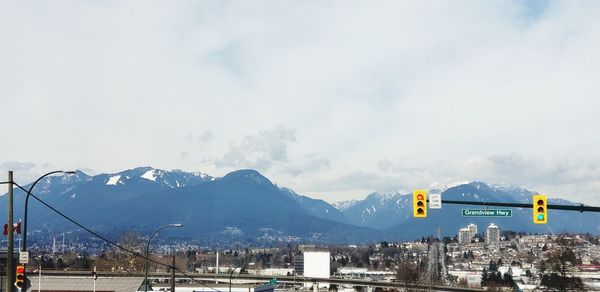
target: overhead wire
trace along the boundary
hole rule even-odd
[[[27,193],[39,202],[65,219],[98,238],[121,250],[129,253],[136,257],[139,257],[156,264],[164,266],[177,271],[184,276],[201,285],[217,292],[221,292],[220,290],[216,289],[205,284],[197,280],[193,277],[187,274],[180,269],[174,266],[156,261],[145,256],[137,252],[131,250],[122,246],[115,242],[110,240],[86,227],[81,224],[63,213],[50,205],[27,190],[15,182],[12,183],[17,186],[17,187]]]

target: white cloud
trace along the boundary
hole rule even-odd
[[[282,171],[285,173],[295,177],[308,172],[313,174],[322,172],[330,169],[330,164],[329,160],[324,158],[320,158],[313,154],[304,155],[296,164],[291,164],[284,167]]]
[[[253,167],[266,172],[275,183],[324,197],[326,190],[340,189],[336,200],[348,196],[361,196],[372,188],[408,188],[437,181],[471,178],[510,182],[553,190],[558,196],[584,198],[599,188],[595,180],[600,152],[597,81],[600,71],[600,22],[598,2],[512,1],[416,2],[394,1],[366,2],[331,1],[299,2],[187,2],[167,3],[146,1],[140,2],[17,2],[4,4],[0,12],[0,97],[5,121],[11,121],[11,143],[0,144],[1,161],[33,161],[40,174],[52,168],[88,168],[107,173],[142,165],[203,171],[218,176],[237,167]]]
[[[333,191],[338,191],[367,190],[396,191],[404,190],[404,183],[397,177],[359,171],[343,175],[333,180],[313,182],[312,187],[322,192]],[[363,196],[367,194],[360,194]]]
[[[352,173],[343,175],[335,179],[314,182],[312,187],[320,190],[345,191],[354,189],[384,191],[407,190],[428,187],[432,182],[451,183],[458,181],[481,181],[493,183],[506,183],[542,193],[546,193],[551,197],[558,197],[574,201],[581,201],[589,204],[600,205],[600,199],[597,195],[600,191],[600,159],[592,160],[545,158],[534,156],[527,157],[514,153],[498,153],[489,156],[475,157],[460,161],[423,161],[421,165],[411,165],[402,159],[395,160],[385,159],[377,163],[379,171],[372,173]]]
[[[264,171],[268,170],[272,167],[274,163],[286,163],[288,160],[288,144],[296,142],[296,135],[294,130],[288,129],[282,126],[278,126],[272,130],[262,131],[255,135],[248,135],[243,138],[241,142],[230,145],[229,150],[220,158],[214,160],[214,164],[218,167],[222,167],[253,168]]]
[[[35,163],[29,162],[9,161],[8,162],[4,162],[0,163],[0,169],[16,171],[26,171],[30,170],[36,166]]]
[[[205,130],[197,134],[190,132],[185,137],[184,142],[189,143],[197,143],[202,145],[203,144],[210,142],[215,139],[215,134],[210,130]]]

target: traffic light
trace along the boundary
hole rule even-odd
[[[413,214],[415,218],[425,218],[427,215],[427,191],[425,190],[415,190],[413,193]]]
[[[545,195],[534,195],[533,198],[533,220],[535,224],[547,224],[547,199]]]
[[[15,286],[20,289],[24,288],[25,276],[25,267],[22,265],[18,265],[16,268],[16,277]]]

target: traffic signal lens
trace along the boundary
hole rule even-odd
[[[25,267],[22,265],[18,265],[16,268],[15,286],[20,289],[24,287],[24,283],[25,277],[24,272],[25,274]]]
[[[413,216],[417,218],[425,218],[427,215],[427,191],[425,190],[415,190],[413,193]]]
[[[533,204],[532,208],[533,214],[533,218],[534,224],[547,224],[548,217],[547,202],[547,197],[544,195],[534,195],[532,200]]]

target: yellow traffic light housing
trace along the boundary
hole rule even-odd
[[[415,218],[425,218],[427,215],[427,191],[425,190],[415,190],[413,193],[413,214]]]
[[[547,199],[545,195],[534,195],[533,198],[533,220],[535,224],[547,224]]]
[[[18,265],[16,268],[16,280],[14,284],[17,288],[21,289],[24,288],[25,276],[25,267],[22,265]]]

